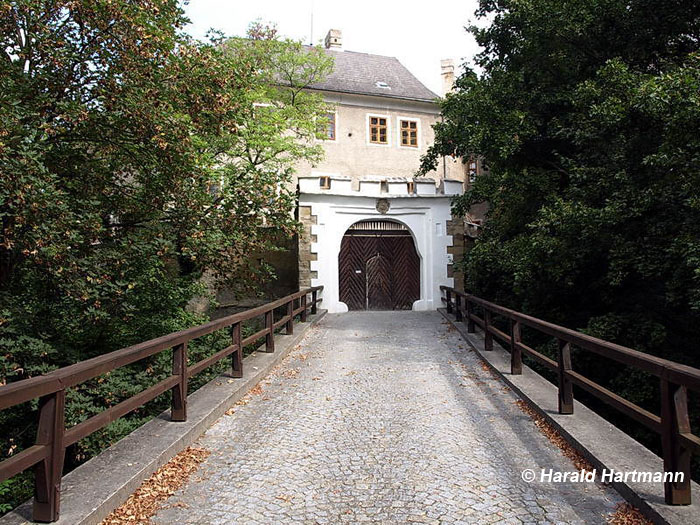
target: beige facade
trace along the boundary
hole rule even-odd
[[[316,166],[305,164],[298,166],[297,176],[323,175],[349,177],[357,184],[360,179],[369,177],[383,179],[404,178],[408,181],[416,177],[420,164],[420,157],[426,153],[434,138],[433,126],[439,119],[439,108],[436,103],[387,98],[367,95],[324,93],[326,100],[334,106],[335,124],[335,139],[321,141],[325,151],[325,159]],[[442,179],[465,181],[465,168],[461,160],[449,158],[440,161],[438,168],[427,175],[439,184]],[[372,117],[385,118],[387,125],[387,144],[376,144],[370,142],[370,121]],[[417,126],[417,146],[401,145],[401,121],[415,122]]]

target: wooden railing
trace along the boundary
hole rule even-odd
[[[559,414],[574,414],[573,385],[580,387],[610,406],[640,423],[661,436],[664,471],[672,473],[683,472],[682,482],[664,482],[665,503],[676,505],[686,505],[691,503],[690,459],[692,453],[700,454],[700,438],[692,433],[688,413],[688,389],[700,392],[700,370],[605,341],[498,305],[447,286],[442,286],[447,313],[454,313],[456,321],[466,321],[468,333],[475,333],[475,324],[483,329],[485,351],[493,351],[493,337],[499,339],[510,352],[512,375],[522,374],[522,359],[523,353],[557,374]],[[574,370],[571,357],[572,346],[652,374],[660,378],[661,412],[660,416],[646,410],[607,389]],[[558,340],[558,352],[556,361],[546,356],[523,343],[521,331],[524,325]],[[493,316],[498,316],[508,321],[510,333],[505,333],[493,325]],[[483,318],[475,314],[475,305],[483,309]]]
[[[274,352],[274,331],[284,325],[287,334],[293,334],[295,316],[299,316],[302,323],[306,322],[308,311],[315,315],[320,299],[317,294],[324,287],[318,286],[300,291],[265,305],[115,351],[53,371],[47,374],[16,382],[0,387],[0,410],[39,398],[39,419],[36,444],[0,463],[0,482],[5,480],[36,465],[33,520],[45,522],[55,521],[59,518],[60,487],[65,451],[67,447],[168,391],[172,390],[171,421],[185,421],[187,417],[187,380],[225,357],[232,356],[232,377],[243,377],[243,348],[265,337],[265,351]],[[173,348],[172,374],[144,391],[109,408],[66,430],[64,420],[66,389],[72,387],[118,368],[164,351]],[[231,326],[231,345],[209,357],[188,366],[187,352],[188,342],[194,339]],[[266,327],[242,340],[240,323],[263,315]],[[274,320],[274,310],[286,306],[286,314],[278,320]],[[311,293],[311,301],[306,300]]]

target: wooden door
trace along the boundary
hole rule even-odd
[[[385,250],[392,254],[391,277],[392,310],[412,310],[413,302],[420,299],[420,259],[414,245],[413,238],[409,235],[400,237],[388,237],[384,239]]]
[[[343,238],[339,257],[339,299],[347,305],[350,310],[380,309],[395,310],[411,310],[414,301],[420,299],[420,262],[412,237],[408,231],[372,231],[362,230],[358,232],[349,231]]]
[[[366,242],[367,238],[345,235],[342,240],[339,258],[339,299],[347,305],[349,310],[366,310],[366,261],[371,255],[372,244]]]
[[[366,310],[393,310],[391,278],[391,270],[389,260],[378,252],[377,254],[369,258],[366,263]]]

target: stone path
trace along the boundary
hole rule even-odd
[[[251,395],[247,404],[234,407],[235,414],[222,417],[197,443],[213,452],[192,480],[171,498],[153,521],[158,524],[389,523],[603,523],[621,499],[611,488],[585,483],[525,483],[521,478],[522,469],[574,471],[573,464],[538,431],[531,419],[515,405],[516,396],[482,367],[480,360],[435,312],[360,312],[327,316],[262,385],[263,392]]]

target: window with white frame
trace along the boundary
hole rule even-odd
[[[369,121],[369,142],[375,144],[388,144],[388,120],[386,117],[374,116],[370,116]]]
[[[418,148],[418,122],[415,120],[401,119],[399,122],[400,145],[404,147],[409,147]]]

